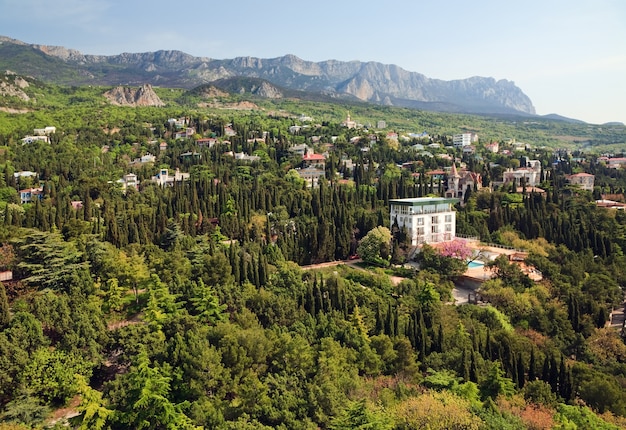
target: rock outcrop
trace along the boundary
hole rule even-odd
[[[6,71],[3,75],[0,75],[0,97],[14,97],[20,99],[24,101],[30,101],[31,99],[29,95],[23,90],[29,87],[30,84],[23,77],[19,76],[14,73],[10,71]]]
[[[137,89],[119,86],[108,91],[104,95],[112,104],[120,106],[150,106],[161,107],[165,105],[154,91],[150,84],[145,84]]]

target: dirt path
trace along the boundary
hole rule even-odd
[[[300,266],[302,270],[308,270],[324,268],[328,267],[332,267],[340,265],[351,265],[353,266],[363,261],[360,259],[355,259],[353,260],[340,260],[334,261],[315,264],[303,266]]]

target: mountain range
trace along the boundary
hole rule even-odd
[[[218,81],[232,88],[234,79],[251,78],[260,83],[254,85],[267,88],[263,92],[279,98],[285,89],[340,99],[447,112],[495,114],[535,115],[535,109],[529,97],[511,81],[494,79],[490,77],[472,77],[465,79],[446,81],[427,77],[421,73],[406,71],[398,66],[373,62],[331,60],[319,62],[306,61],[293,55],[267,59],[247,57],[220,60],[193,56],[180,51],[165,50],[142,53],[124,53],[117,55],[89,55],[65,47],[31,44],[0,35],[0,70],[9,70],[53,83],[66,85],[139,86],[146,84],[165,87],[193,88]]]

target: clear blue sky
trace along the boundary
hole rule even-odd
[[[482,76],[511,80],[531,98],[538,114],[555,113],[597,124],[612,121],[626,122],[626,0],[531,0],[511,2],[490,0],[481,1],[447,0],[391,0],[375,2],[345,0],[297,2],[289,0],[168,1],[158,0],[0,0],[0,34],[30,43],[62,46],[90,54],[112,54],[174,49],[198,56],[220,59],[248,56],[267,58],[293,54],[305,60],[320,61],[329,59],[371,61],[393,64],[429,77],[446,80]]]

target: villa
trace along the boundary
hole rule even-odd
[[[437,243],[445,241],[450,241],[455,238],[456,224],[456,212],[453,205],[457,203],[459,199],[436,197],[430,198],[416,198],[396,199],[390,200],[390,225],[397,225],[398,228],[405,228],[413,246],[417,246],[426,243]]]

